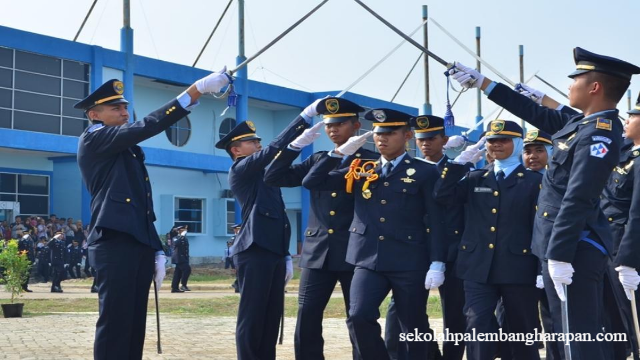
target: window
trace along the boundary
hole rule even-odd
[[[202,234],[204,233],[203,225],[205,200],[197,198],[180,198],[176,197],[174,201],[174,223],[178,226],[188,225],[188,232]]]
[[[31,131],[74,136],[79,136],[88,125],[88,121],[81,110],[74,109],[72,105],[89,95],[89,76],[90,66],[84,63],[5,48],[0,48],[0,127]]]
[[[219,139],[221,139],[225,137],[228,133],[230,133],[233,128],[235,128],[236,124],[236,120],[232,118],[225,118],[221,123],[219,129]]]
[[[49,205],[50,181],[49,176],[45,175],[17,174],[11,173],[0,173],[0,201],[4,201],[19,202],[21,214],[29,214],[35,216],[48,216],[49,212]]]
[[[186,145],[190,137],[191,131],[191,124],[189,118],[186,116],[170,127],[164,131],[169,141],[174,145],[180,147]]]
[[[227,199],[226,202],[226,231],[227,235],[234,235],[233,226],[234,225],[236,224],[235,219],[235,199]]]

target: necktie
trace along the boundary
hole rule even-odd
[[[500,184],[504,182],[505,176],[504,172],[501,169],[497,174],[496,178],[498,182],[498,184]]]
[[[386,163],[383,168],[383,175],[385,178],[391,173],[393,166],[392,161],[391,163],[390,161]]]

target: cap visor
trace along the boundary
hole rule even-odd
[[[579,75],[589,72],[591,70],[577,70],[567,76],[570,78],[573,78]]]
[[[434,131],[430,132],[426,132],[418,133],[420,132],[415,132],[415,138],[419,139],[428,138],[432,138],[438,135],[443,135],[444,137],[444,132],[440,131]]]
[[[398,126],[374,126],[373,133],[387,133],[392,132],[399,129],[401,128]]]

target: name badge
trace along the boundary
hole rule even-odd
[[[493,189],[485,187],[475,187],[474,190],[474,192],[481,193],[489,193],[493,192]]]

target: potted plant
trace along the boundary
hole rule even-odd
[[[14,301],[20,297],[23,291],[23,286],[31,266],[30,262],[25,251],[20,252],[18,249],[18,240],[4,240],[0,242],[0,266],[3,270],[0,279],[0,283],[5,285],[6,290],[11,292],[11,304],[2,304],[2,310],[5,318],[14,317],[22,317],[24,303],[14,303]]]

